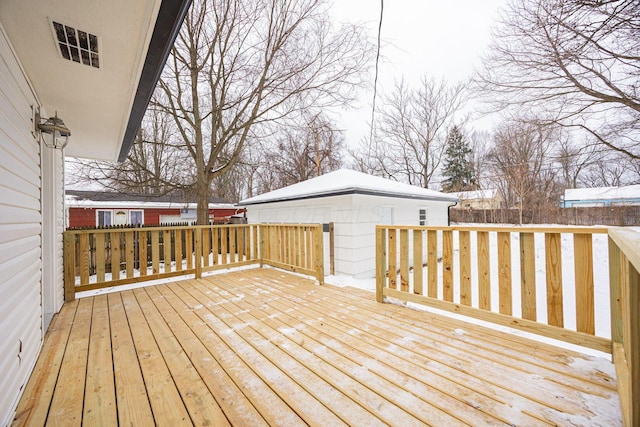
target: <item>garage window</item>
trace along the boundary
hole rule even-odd
[[[427,224],[427,209],[425,208],[420,208],[419,211],[419,225],[422,226],[426,226]]]

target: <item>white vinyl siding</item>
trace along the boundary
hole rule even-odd
[[[33,368],[41,346],[43,336],[42,323],[42,296],[41,292],[42,274],[42,238],[40,148],[32,133],[32,107],[36,101],[8,42],[4,31],[0,25],[0,374],[0,425],[7,425],[13,417],[18,398]]]
[[[394,223],[394,208],[391,206],[380,206],[379,210],[380,214],[379,224],[384,225],[393,225]]]

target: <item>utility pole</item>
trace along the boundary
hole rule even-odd
[[[316,125],[316,121],[320,113],[317,113],[311,121],[310,125],[314,136],[315,150],[315,158],[316,172],[316,176],[321,176],[321,169],[320,162],[321,164],[320,156],[319,137],[318,130]]]

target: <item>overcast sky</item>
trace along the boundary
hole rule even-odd
[[[490,29],[498,15],[500,7],[506,4],[507,0],[386,0],[384,4],[384,11],[382,27],[382,46],[381,55],[385,57],[379,68],[378,93],[393,89],[394,79],[403,78],[413,87],[425,73],[438,78],[443,77],[452,83],[468,78],[479,61],[479,57],[488,45]],[[377,35],[378,22],[380,14],[380,0],[336,0],[331,10],[337,22],[355,22],[366,26],[374,39]],[[364,136],[369,135],[368,123],[371,113],[372,91],[362,91],[360,108],[341,113],[342,121],[338,125],[346,131],[346,143],[352,147]],[[489,123],[486,119],[469,124],[473,128],[489,130]]]

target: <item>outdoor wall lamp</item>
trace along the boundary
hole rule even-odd
[[[57,115],[57,110],[55,116],[46,120],[41,123],[41,119],[39,113],[36,113],[36,129],[40,134],[44,143],[48,148],[59,149],[63,149],[67,144],[71,133],[64,123]]]

